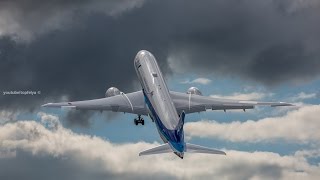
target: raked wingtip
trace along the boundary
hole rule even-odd
[[[47,107],[51,104],[53,103],[47,103],[42,105],[40,106],[42,107]]]

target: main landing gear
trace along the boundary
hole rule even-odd
[[[134,124],[137,125],[140,123],[143,125],[144,125],[144,119],[140,117],[142,116],[140,115],[138,115],[138,117],[134,119]]]

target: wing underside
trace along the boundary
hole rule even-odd
[[[142,115],[148,115],[149,111],[145,103],[144,96],[142,91],[135,92],[126,94],[122,93],[118,95],[106,98],[97,99],[81,101],[68,102],[54,103],[49,103],[42,106],[44,107],[54,107],[69,108],[85,110],[95,110],[106,111],[121,112],[137,114]],[[183,93],[171,91],[170,92],[171,97],[179,114],[184,111],[186,114],[205,111],[209,109],[213,110],[217,110],[248,109],[252,109],[256,106],[262,105],[274,107],[279,106],[292,106],[292,104],[281,102],[266,102],[248,101],[244,101],[224,99],[213,98],[204,96],[194,95]]]
[[[261,106],[259,105],[275,107],[280,106],[291,106],[293,105],[288,103],[282,102],[267,102],[247,101],[243,101],[226,99],[222,99],[214,98],[203,96],[193,94],[189,94],[177,92],[170,91],[171,98],[172,98],[178,113],[181,113],[183,110],[186,114],[190,113],[199,112],[205,111],[209,109],[214,110],[226,110],[241,109],[243,110],[248,109],[252,109],[256,106]]]
[[[190,153],[196,153],[213,154],[217,154],[226,155],[226,153],[222,151],[218,150],[205,147],[198,145],[187,143],[185,145],[185,152]]]
[[[146,150],[139,153],[139,156],[149,155],[156,154],[168,153],[173,152],[169,144],[167,143],[165,144],[163,144],[159,146]]]
[[[69,108],[83,110],[95,110],[106,111],[121,112],[137,114],[142,115],[148,115],[148,110],[145,104],[144,97],[142,91],[139,91],[135,92],[126,94],[122,93],[119,95],[114,96],[105,98],[89,100],[81,101],[67,102],[53,103],[49,103],[42,106],[46,107]]]

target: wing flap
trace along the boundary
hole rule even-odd
[[[212,108],[210,109],[215,110],[219,110],[234,109],[253,109],[254,107],[255,106],[243,105],[227,104],[223,104],[225,105],[217,106],[212,106]]]

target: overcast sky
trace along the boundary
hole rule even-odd
[[[0,179],[104,179],[165,179],[206,179],[214,177],[220,179],[320,179],[319,127],[320,65],[320,0],[205,0],[201,1],[183,0],[83,0],[79,1],[63,0],[56,1],[38,0],[15,1],[11,0],[0,0],[0,98]],[[242,99],[289,101],[300,105],[293,108],[260,108],[246,112],[209,112],[187,116],[186,133],[189,142],[226,150],[228,157],[189,155],[182,161],[173,155],[165,155],[142,158],[136,156],[140,151],[161,143],[155,127],[148,119],[144,127],[134,127],[132,121],[135,115],[108,113],[80,112],[67,112],[40,108],[43,103],[70,100],[80,100],[103,97],[107,88],[114,86],[125,92],[141,89],[133,68],[133,58],[140,49],[146,49],[154,54],[172,90],[185,91],[191,86],[197,86],[205,96]],[[4,91],[36,91],[37,95],[3,95]],[[153,160],[160,163],[149,164]]]

